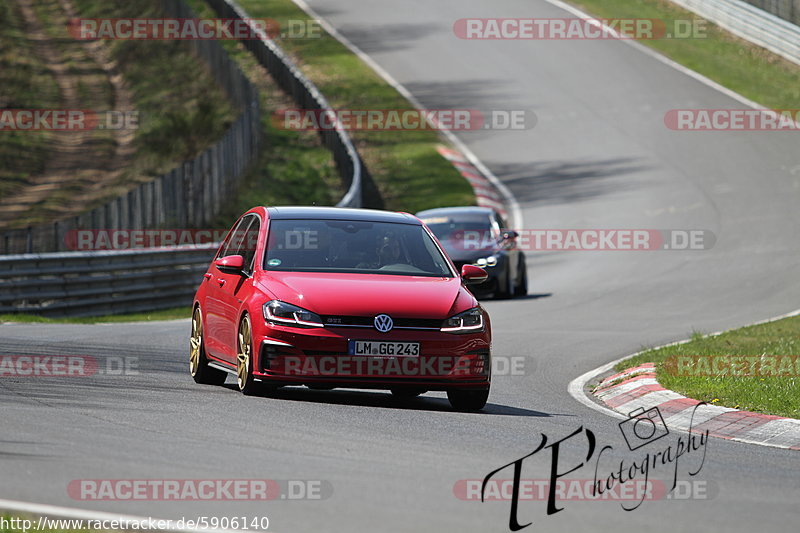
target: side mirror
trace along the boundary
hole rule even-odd
[[[502,232],[501,236],[503,240],[511,240],[516,239],[519,235],[519,233],[515,231],[511,230],[507,230],[507,231]]]
[[[244,258],[240,255],[230,255],[215,260],[214,265],[220,270],[225,273],[240,274],[244,268]]]
[[[483,268],[468,264],[462,265],[461,275],[463,282],[467,285],[472,285],[482,283],[488,279],[488,274]]]

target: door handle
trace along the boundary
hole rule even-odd
[[[212,274],[210,273],[206,273],[203,275],[206,280],[207,278],[207,280],[212,278]]]
[[[217,280],[216,280],[219,284],[220,287],[222,287],[225,285],[226,281],[225,279],[221,278],[217,278]]]

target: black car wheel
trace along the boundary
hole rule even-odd
[[[515,293],[515,281],[511,275],[510,261],[506,260],[505,272],[502,278],[498,276],[496,279],[497,288],[494,297],[501,299],[505,299],[512,298]]]
[[[524,258],[520,257],[518,271],[517,282],[515,286],[514,292],[514,296],[523,296],[527,295],[528,291],[528,284],[527,271],[526,264]]]
[[[490,388],[480,390],[453,390],[447,391],[447,396],[450,403],[453,408],[458,411],[477,411],[483,408],[487,404]]]

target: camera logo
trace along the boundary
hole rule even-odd
[[[658,408],[654,407],[646,411],[642,408],[629,412],[629,418],[620,423],[619,426],[628,446],[631,451],[635,450],[647,444],[663,437],[669,433],[662,416]]]

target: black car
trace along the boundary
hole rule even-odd
[[[486,270],[490,277],[484,282],[471,288],[476,295],[490,295],[502,298],[508,298],[527,294],[527,269],[524,254],[517,246],[516,240],[518,233],[508,229],[505,220],[496,210],[486,207],[449,207],[422,211],[416,214],[434,233],[450,257],[459,269],[465,264],[473,264]]]

